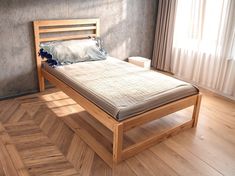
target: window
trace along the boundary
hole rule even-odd
[[[229,20],[234,13],[234,9],[232,7],[234,4],[233,0],[178,0],[175,23],[174,40],[173,47],[176,48],[186,49],[191,51],[202,52],[208,54],[212,54],[220,52],[224,52],[224,46],[228,47],[228,44],[230,44],[230,50],[231,56],[235,54],[235,44],[231,47],[232,43],[235,43],[235,40],[231,41],[234,35],[233,34],[234,24],[233,20]]]

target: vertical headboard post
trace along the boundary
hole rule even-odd
[[[100,19],[97,19],[96,22],[96,37],[100,37]]]
[[[33,22],[34,30],[35,51],[37,71],[38,77],[39,86],[39,90],[40,92],[45,90],[45,83],[44,78],[42,72],[42,60],[38,53],[40,49],[40,43],[44,42],[57,41],[69,40],[76,39],[84,39],[90,37],[99,37],[100,35],[100,20],[98,19],[71,19],[69,20],[49,20],[35,21]],[[79,32],[79,34],[74,35],[69,35],[67,34],[71,32]],[[55,36],[55,34],[60,34],[59,36]],[[54,34],[51,38],[50,34]],[[44,35],[42,34],[48,34],[46,35],[42,36]]]
[[[39,27],[38,21],[34,21],[33,23],[34,27],[34,32],[35,48],[35,52],[37,71],[38,77],[39,91],[41,92],[45,90],[45,81],[42,75],[41,68],[41,58],[38,53],[39,51],[39,47],[40,43],[39,38],[40,38]]]

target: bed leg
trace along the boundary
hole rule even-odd
[[[199,96],[198,94],[196,102],[194,105],[193,114],[192,119],[193,117],[193,126],[191,127],[196,127],[198,122],[198,118],[199,114],[201,101],[202,96],[199,92]]]
[[[123,139],[123,123],[120,123],[116,125],[113,132],[113,161],[116,165],[117,164],[122,160],[122,155]]]
[[[45,90],[45,80],[43,76],[41,74],[38,78],[39,80],[38,79],[39,83],[39,91],[41,92]]]

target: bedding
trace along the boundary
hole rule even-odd
[[[131,117],[180,99],[193,95],[198,93],[198,89],[190,84],[173,78],[154,71],[144,69],[120,60],[108,56],[107,59],[91,62],[84,62],[52,68],[46,63],[42,66],[45,70],[64,82],[77,91],[83,96],[91,101],[113,117],[118,121],[121,121]]]
[[[102,42],[100,38],[92,38],[88,39],[78,40],[60,41],[54,42],[41,43],[40,45],[40,49],[41,47],[39,54],[42,58],[47,58],[47,62],[52,66],[53,65],[62,65],[80,62],[86,61],[90,61],[101,60],[106,59],[107,54],[102,45]]]

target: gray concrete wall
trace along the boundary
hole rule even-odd
[[[87,18],[91,18],[95,17],[101,19],[101,37],[103,38],[106,48],[110,55],[121,59],[125,59],[129,56],[138,55],[150,58],[152,55],[153,44],[157,6],[156,0],[0,0],[0,99],[7,97],[38,91],[37,79],[34,52],[33,34],[32,21],[36,20],[51,19]]]

